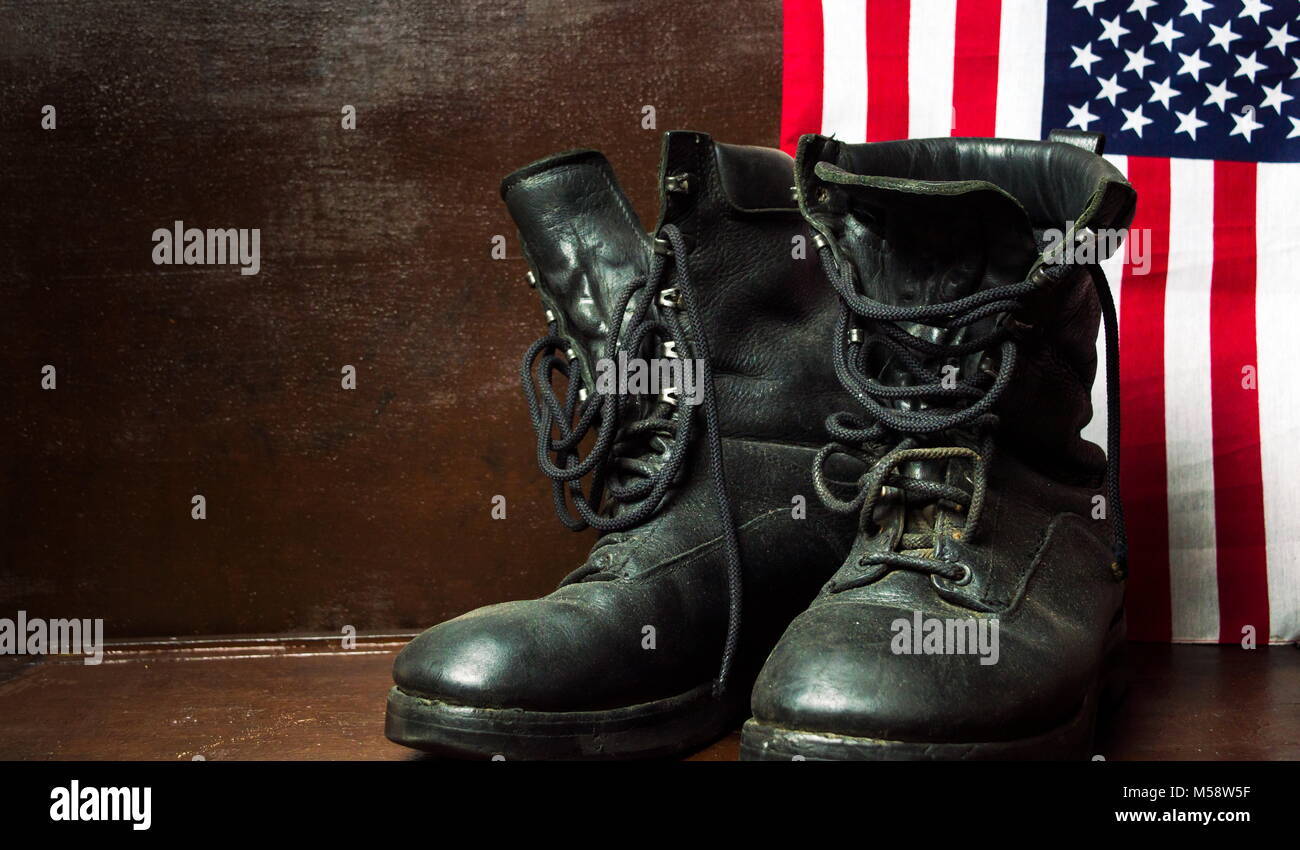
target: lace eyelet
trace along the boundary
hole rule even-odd
[[[961,570],[961,575],[956,579],[947,579],[950,583],[956,586],[966,586],[973,580],[973,573],[970,567],[965,564],[957,564]]]

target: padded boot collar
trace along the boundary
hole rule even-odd
[[[1075,144],[1003,139],[965,138],[920,139],[866,144],[848,144],[817,134],[802,137],[798,153],[796,189],[803,212],[815,223],[827,213],[819,200],[821,182],[844,173],[923,184],[976,181],[994,185],[1018,201],[1025,210],[1034,229],[1063,228],[1072,221],[1076,229],[1123,229],[1132,221],[1137,195],[1121,173],[1105,159]]]
[[[715,142],[708,134],[694,131],[669,131],[663,137],[660,173],[661,202],[659,224],[674,222],[693,205],[696,198],[702,198],[705,204],[730,213],[757,213],[775,211],[788,214],[798,208],[792,192],[794,160],[781,150]]]

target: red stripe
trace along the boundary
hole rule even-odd
[[[796,152],[799,137],[804,134],[820,132],[822,115],[823,59],[823,20],[820,0],[784,0],[783,79],[783,97],[781,117],[780,148],[793,156]]]
[[[1216,539],[1221,643],[1241,642],[1243,626],[1254,626],[1257,638],[1263,643],[1269,637],[1269,610],[1262,487],[1258,395],[1256,389],[1244,387],[1243,368],[1256,369],[1256,266],[1255,259],[1256,163],[1217,161],[1214,174],[1214,257],[1211,285],[1210,336]]]
[[[955,110],[953,136],[995,136],[1001,6],[1001,0],[957,0],[954,58],[953,104]]]
[[[908,138],[908,61],[910,0],[866,0],[866,35],[868,98],[866,141],[882,141]]]
[[[1125,262],[1120,293],[1121,393],[1121,478],[1128,532],[1131,569],[1127,592],[1129,634],[1135,639],[1167,642],[1172,638],[1171,616],[1165,412],[1165,294],[1168,265],[1170,214],[1170,163],[1167,158],[1128,157],[1128,178],[1136,189],[1140,200],[1132,228],[1146,228],[1151,234],[1152,263],[1147,275],[1134,275],[1132,266]]]

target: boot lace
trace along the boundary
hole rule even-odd
[[[659,512],[666,494],[681,472],[694,430],[691,405],[654,399],[648,412],[644,397],[599,392],[587,387],[571,356],[557,356],[572,349],[569,341],[557,333],[557,320],[550,320],[549,333],[530,345],[522,361],[521,380],[537,442],[537,461],[542,473],[551,480],[553,501],[559,521],[572,530],[622,531],[635,527]],[[740,550],[733,510],[727,489],[709,353],[687,264],[686,242],[676,225],[662,226],[659,234],[671,250],[654,254],[649,274],[632,280],[619,295],[605,342],[606,357],[616,361],[621,350],[635,357],[654,340],[672,344],[682,357],[689,353],[700,361],[701,403],[708,465],[721,523],[728,592],[727,631],[714,693],[720,696],[725,690],[739,637],[742,599]],[[565,578],[561,586],[593,577],[604,569],[591,561]],[[553,381],[557,372],[568,381],[563,399],[557,394]],[[584,458],[580,452],[580,443],[595,428],[595,439]],[[649,309],[657,294],[660,298],[659,319]],[[585,492],[581,480],[589,475],[590,482]],[[662,289],[670,278],[673,290]]]
[[[865,418],[843,411],[828,417],[827,430],[833,439],[815,458],[813,472],[815,490],[828,509],[841,514],[860,513],[866,531],[876,533],[872,516],[882,497],[901,497],[909,507],[935,505],[966,514],[961,540],[978,536],[998,418],[992,411],[1010,383],[1016,365],[1017,347],[1008,319],[1027,295],[1066,276],[1072,268],[1064,263],[1044,264],[1025,281],[982,290],[953,301],[919,306],[893,306],[863,296],[854,285],[852,265],[838,263],[829,244],[823,241],[819,246],[821,262],[841,301],[833,348],[834,369],[842,385],[866,410]],[[1089,266],[1102,306],[1106,340],[1108,430],[1107,471],[1108,502],[1115,518],[1114,571],[1119,579],[1126,574],[1127,544],[1119,484],[1118,334],[1113,298],[1101,268]],[[971,580],[967,567],[934,558],[937,527],[921,532],[905,530],[892,549],[861,555],[856,566],[868,569],[846,579],[834,579],[827,588],[833,593],[872,583],[891,570],[902,569],[940,576],[961,585]],[[970,486],[913,477],[901,473],[903,464],[966,459],[971,463]],[[847,455],[866,465],[851,499],[842,499],[832,491],[824,466],[834,455]],[[992,330],[962,342],[934,342],[909,332],[901,323],[914,323],[945,330],[959,330],[990,316],[999,317]],[[997,350],[996,367],[986,355],[974,373],[946,383],[939,371],[928,364]],[[875,345],[883,348],[903,372],[899,384],[884,384],[868,375],[868,356]],[[908,409],[892,405],[899,400],[914,402]]]

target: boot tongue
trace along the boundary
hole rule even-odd
[[[954,300],[984,289],[1022,281],[1039,253],[1027,213],[1017,200],[994,184],[983,181],[933,181],[853,174],[825,161],[816,164],[815,175],[830,186],[844,227],[838,244],[856,268],[864,295],[894,306],[920,306]]]
[[[831,203],[840,232],[837,244],[855,270],[864,295],[893,306],[923,306],[956,300],[976,292],[1022,281],[1039,254],[1027,211],[1010,194],[986,180],[934,181],[853,174],[829,162],[818,162],[815,175],[830,187]],[[900,323],[909,333],[933,342],[954,343],[982,331],[994,321],[990,317],[969,328],[946,330],[915,323]],[[874,370],[886,384],[904,383],[905,373],[895,364],[880,359]],[[963,375],[979,366],[979,352],[956,364]],[[873,355],[881,359],[885,355],[877,349]]]
[[[556,315],[558,334],[570,340],[588,388],[594,387],[595,362],[608,355],[606,342],[620,295],[634,278],[648,274],[650,255],[649,240],[605,157],[597,151],[579,150],[548,157],[516,171],[502,181],[501,193],[516,224],[545,306]]]
[[[1037,243],[1026,211],[1016,199],[995,185],[984,181],[933,181],[853,174],[825,161],[817,163],[814,174],[827,186],[832,220],[839,229],[837,243],[844,258],[854,266],[863,295],[885,304],[912,307],[953,301],[982,290],[1023,281],[1038,256]],[[967,328],[945,329],[902,321],[899,325],[914,336],[938,343],[955,343],[984,333],[996,319],[990,316]],[[868,368],[882,383],[896,386],[914,382],[907,370],[879,345],[870,350]],[[953,465],[943,460],[905,463],[898,471],[907,477],[937,481],[965,475],[964,464]],[[933,506],[922,511],[906,510],[893,516],[907,533],[934,534],[938,517]],[[962,378],[979,368],[983,354],[978,351],[955,363]],[[917,400],[897,400],[892,404],[903,409],[922,406]],[[922,362],[937,370],[942,365],[922,356]]]

